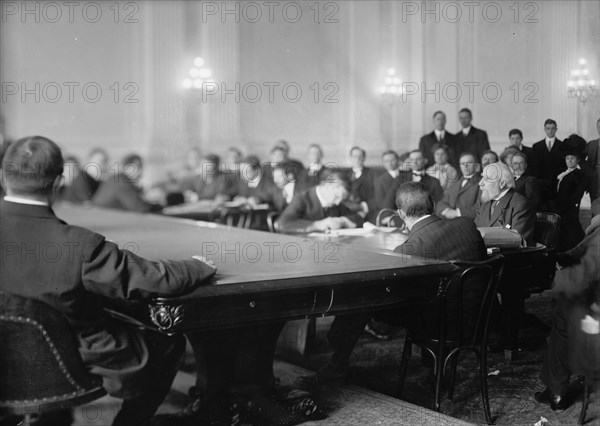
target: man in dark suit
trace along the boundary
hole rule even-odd
[[[485,167],[482,174],[482,178],[479,184],[482,192],[481,198],[482,202],[477,211],[475,221],[476,227],[496,227],[509,228],[517,231],[530,247],[535,245],[534,237],[535,233],[536,214],[530,202],[524,197],[514,191],[514,179],[508,166],[502,163],[494,163]]]
[[[87,163],[80,167],[77,174],[71,183],[65,187],[60,196],[61,199],[69,202],[80,203],[91,200],[91,199],[101,184],[103,175],[107,172],[108,154],[103,148],[95,148],[90,153]]]
[[[452,219],[456,217],[466,217],[475,219],[476,207],[479,202],[480,196],[479,182],[481,178],[479,171],[479,164],[473,154],[469,153],[464,153],[460,158],[460,165],[463,176],[460,180],[451,184],[445,192],[443,198],[436,205],[436,214],[447,219]]]
[[[378,212],[382,209],[388,192],[391,187],[392,183],[400,174],[399,167],[399,158],[397,153],[391,149],[382,153],[382,162],[385,169],[385,172],[374,178],[374,191],[373,208],[369,213],[369,219],[374,222]]]
[[[402,184],[397,192],[397,205],[400,216],[410,231],[410,236],[403,244],[395,248],[394,252],[404,255],[417,256],[433,259],[479,261],[486,257],[486,249],[482,238],[471,219],[462,217],[449,220],[444,220],[434,214],[434,202],[428,190],[422,183],[410,182]],[[341,315],[336,317],[328,334],[329,341],[334,350],[331,360],[320,369],[315,376],[305,379],[310,384],[321,384],[347,377],[349,359],[354,346],[368,321],[372,317],[379,321],[392,323],[398,325],[415,324],[416,321],[430,323],[424,314],[427,310],[427,306],[420,305],[378,312]]]
[[[425,172],[427,161],[422,151],[418,150],[412,150],[407,161],[410,171],[406,172],[400,172],[397,178],[393,181],[386,194],[382,207],[385,208],[394,209],[396,204],[396,193],[398,189],[403,183],[410,182],[421,182],[426,186],[435,202],[439,201],[443,197],[443,192],[439,180],[429,175]]]
[[[586,149],[586,157],[588,177],[588,190],[591,200],[593,201],[600,198],[600,147],[599,149],[600,139],[588,141]],[[600,136],[600,118],[597,122],[597,131]]]
[[[102,207],[140,212],[147,212],[160,210],[160,206],[154,205],[144,200],[142,193],[142,189],[139,184],[143,169],[143,165],[141,157],[134,154],[126,157],[123,161],[123,169],[119,173],[104,180],[96,192],[92,199],[92,203],[98,206]]]
[[[564,411],[569,404],[565,397],[571,374],[587,375],[592,379],[600,361],[600,338],[598,320],[600,301],[600,210],[600,203],[597,199],[592,205],[593,218],[590,225],[585,232],[586,236],[576,247],[566,253],[560,254],[557,260],[562,267],[555,275],[552,293],[557,302],[552,321],[553,326],[548,343],[548,350],[540,375],[541,380],[548,387],[542,392],[536,392],[535,399],[539,402],[550,405],[552,411]]]
[[[532,146],[532,173],[539,181],[542,187],[542,199],[545,201],[554,200],[556,193],[556,177],[562,170],[564,166],[564,155],[560,149],[562,142],[556,137],[557,125],[556,121],[551,119],[547,119],[544,124],[544,130],[546,134],[546,138],[536,143]]]
[[[322,163],[323,155],[323,150],[318,144],[311,144],[308,148],[308,168],[301,170],[298,176],[295,190],[297,194],[307,189],[314,187],[324,180],[333,170]]]
[[[344,179],[349,183],[349,190],[350,194],[348,202],[354,205],[357,210],[361,204],[363,211],[369,212],[375,210],[374,201],[374,174],[372,170],[364,166],[367,151],[357,146],[350,149],[350,157],[351,167]]]
[[[449,156],[449,163],[456,167],[458,166],[457,157],[461,152],[457,142],[456,136],[446,131],[445,127],[446,123],[446,116],[444,112],[440,111],[436,111],[433,116],[434,128],[432,132],[421,137],[419,144],[419,149],[424,155],[430,165],[434,164],[434,152],[439,145],[444,145],[447,147]]]
[[[113,321],[103,310],[105,299],[144,300],[160,295],[173,296],[188,291],[205,282],[215,274],[215,267],[196,259],[177,261],[149,261],[117,246],[100,235],[86,229],[68,225],[56,217],[51,207],[62,177],[63,163],[60,149],[54,142],[42,137],[36,136],[21,139],[10,147],[3,161],[4,178],[7,194],[1,202],[0,237],[3,253],[0,270],[0,290],[46,303],[61,312],[71,325],[83,361],[92,373],[100,375],[109,394],[126,399],[112,424],[129,426],[146,424],[169,391],[185,346],[185,340],[180,337],[169,337]]]
[[[457,154],[464,152],[469,152],[475,155],[476,161],[480,162],[483,155],[483,152],[490,149],[487,132],[472,126],[472,114],[471,110],[467,108],[462,108],[459,113],[459,119],[462,129],[456,136],[457,140]]]
[[[234,182],[227,178],[224,173],[220,170],[220,157],[213,154],[209,154],[202,159],[199,167],[193,175],[187,177],[178,184],[178,190],[185,193],[189,191],[193,193],[198,200],[227,200],[231,191],[230,185]]]
[[[532,164],[532,148],[526,146],[522,144],[523,138],[523,134],[521,130],[517,129],[511,129],[509,132],[509,136],[510,146],[514,147],[526,155],[526,157],[528,164]]]
[[[301,161],[290,157],[290,148],[289,143],[285,140],[281,139],[275,143],[275,148],[281,148],[283,151],[283,157],[282,162],[286,169],[286,174],[292,173],[294,176],[298,176],[304,169],[304,167]]]
[[[334,230],[344,228],[353,228],[362,226],[363,220],[359,214],[350,210],[342,203],[349,195],[344,182],[339,174],[333,173],[319,185],[294,196],[292,201],[283,212],[278,222],[281,232],[304,233],[319,231]]]
[[[514,190],[518,193],[522,195],[530,201],[535,211],[539,211],[541,204],[541,188],[536,177],[531,176],[527,171],[528,161],[525,151],[519,151],[514,154],[511,160],[511,169],[513,173],[515,184]]]

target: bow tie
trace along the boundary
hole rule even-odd
[[[423,171],[414,171],[413,169],[412,174],[415,176],[420,176],[420,177],[424,176],[425,172]]]

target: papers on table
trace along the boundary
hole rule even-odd
[[[380,227],[376,226],[369,222],[365,222],[362,228],[345,228],[336,230],[332,230],[328,233],[322,232],[315,232],[307,234],[309,237],[326,236],[338,237],[347,236],[364,236],[375,233],[381,232],[389,234],[399,229],[392,227]]]

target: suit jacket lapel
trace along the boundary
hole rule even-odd
[[[501,219],[504,220],[504,216],[508,205],[513,195],[513,191],[509,190],[499,201],[495,207],[494,212],[490,219],[490,226],[492,226]],[[499,223],[504,227],[505,223]],[[492,200],[492,203],[496,202]]]

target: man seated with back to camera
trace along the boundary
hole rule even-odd
[[[278,221],[280,232],[297,233],[306,233],[318,231],[323,232],[345,228],[351,228],[362,227],[363,217],[345,206],[343,202],[349,195],[346,183],[338,172],[330,171],[320,184],[294,196],[291,203],[286,207]]]
[[[483,240],[472,219],[463,217],[445,220],[434,214],[434,201],[427,187],[421,182],[409,182],[401,185],[396,194],[396,202],[399,214],[410,231],[409,238],[401,245],[395,248],[394,253],[441,260],[453,260],[476,261],[485,260],[486,250]],[[323,384],[347,378],[349,370],[349,361],[353,348],[370,318],[389,324],[411,327],[420,324],[426,327],[434,327],[435,319],[428,315],[428,303],[423,303],[388,310],[341,315],[337,315],[328,333],[328,340],[334,351],[330,361],[321,368],[315,376],[304,378],[303,382],[310,385]]]
[[[174,261],[149,261],[119,247],[101,235],[80,227],[68,225],[55,216],[52,207],[63,174],[63,161],[60,148],[47,138],[36,136],[20,139],[10,146],[2,163],[3,176],[7,194],[1,202],[0,239],[3,251],[0,273],[0,291],[44,302],[61,312],[70,324],[82,360],[92,373],[102,377],[104,387],[110,395],[125,400],[112,425],[134,426],[146,424],[169,392],[185,347],[185,340],[179,336],[171,337],[130,326],[112,319],[104,310],[105,299],[136,301],[148,300],[158,295],[175,296],[191,290],[210,279],[215,273],[215,267],[197,259]],[[50,246],[69,246],[58,259],[41,256],[38,260],[22,252],[19,247],[45,247]]]

